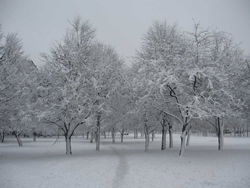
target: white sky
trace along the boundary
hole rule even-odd
[[[135,55],[135,49],[139,49],[141,41],[142,34],[146,32],[148,28],[154,20],[166,20],[171,23],[178,22],[180,27],[185,30],[191,31],[193,27],[193,19],[205,28],[212,25],[217,26],[217,29],[231,33],[236,43],[242,42],[241,46],[245,51],[246,54],[250,54],[250,0],[160,0],[81,0],[71,0],[65,1],[61,0],[0,0],[0,20],[4,33],[13,32],[17,32],[23,42],[25,53],[30,55],[30,58],[37,64],[41,64],[39,53],[48,52],[53,41],[59,40],[64,36],[66,29],[69,25],[68,20],[72,20],[76,15],[80,15],[84,20],[89,20],[97,30],[97,39],[116,48],[117,51],[122,57],[127,58]]]

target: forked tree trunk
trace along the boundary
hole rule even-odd
[[[169,125],[169,148],[173,148],[173,140],[172,129],[172,125]]]
[[[17,140],[19,146],[23,146],[22,142],[20,138],[20,133],[14,132],[14,134]]]
[[[112,133],[112,143],[115,144],[115,128],[113,126],[112,131],[111,135]]]
[[[66,152],[67,156],[68,154],[72,154],[71,143],[71,136],[65,135],[66,147]]]
[[[218,117],[217,116],[217,120],[218,134],[218,150],[222,150],[224,145],[224,136],[223,132],[224,128],[224,123],[222,118]]]
[[[161,150],[166,150],[166,139],[167,127],[165,121],[165,119],[163,119],[162,126],[162,137]]]
[[[97,124],[96,139],[96,151],[99,151],[100,149],[100,121],[101,115],[102,114],[98,113],[97,118]]]

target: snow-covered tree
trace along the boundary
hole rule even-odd
[[[142,46],[136,58],[136,63],[139,64],[138,73],[140,76],[137,83],[142,86],[146,86],[143,91],[143,98],[154,98],[155,101],[159,101],[160,105],[155,102],[155,107],[161,110],[166,114],[177,120],[182,126],[181,143],[180,156],[183,156],[187,132],[190,127],[189,123],[193,118],[198,119],[211,117],[215,116],[221,118],[229,114],[237,114],[237,109],[240,105],[230,91],[227,70],[228,65],[237,63],[237,58],[233,58],[235,53],[235,48],[230,40],[225,33],[213,31],[209,29],[204,30],[197,24],[194,25],[194,32],[190,33],[185,33],[179,30],[177,25],[167,25],[166,22],[154,22],[147,32],[144,36]],[[171,108],[177,109],[174,114],[170,112]],[[221,123],[219,128],[224,128]],[[156,95],[158,91],[161,95]],[[168,104],[162,106],[164,102]]]
[[[94,98],[94,109],[96,116],[96,150],[99,151],[100,147],[101,122],[102,120],[106,118],[105,116],[110,113],[110,107],[108,103],[110,100],[112,94],[117,91],[117,88],[122,87],[121,83],[122,77],[122,70],[124,67],[123,61],[119,57],[118,55],[112,47],[96,42],[93,46],[91,53],[91,63],[89,67],[91,73],[92,71],[91,77],[92,83],[93,81],[94,92],[92,97]],[[101,117],[105,115],[103,118]]]
[[[96,101],[95,95],[95,89],[94,87],[95,81],[92,76],[92,69],[89,67],[92,66],[91,55],[93,47],[93,41],[95,33],[95,30],[88,21],[83,22],[79,16],[71,22],[72,28],[67,30],[66,34],[62,41],[55,43],[53,48],[51,50],[50,54],[42,54],[46,65],[39,78],[40,80],[40,85],[38,88],[38,93],[39,99],[37,103],[39,107],[37,112],[38,116],[49,123],[56,125],[63,131],[66,142],[66,154],[72,154],[71,145],[71,137],[78,126],[85,124],[93,113],[93,107]]]
[[[0,119],[3,123],[6,130],[12,131],[15,135],[17,139],[19,146],[23,146],[19,137],[24,130],[28,128],[25,123],[28,117],[32,112],[31,97],[34,90],[36,79],[37,69],[33,62],[26,57],[22,50],[22,45],[21,41],[16,34],[8,34],[5,38],[4,44],[2,42],[2,34],[0,30],[0,34],[0,70]]]

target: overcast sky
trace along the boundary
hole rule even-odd
[[[48,52],[53,41],[60,40],[64,35],[66,30],[69,26],[68,20],[72,20],[76,15],[80,15],[84,20],[89,20],[97,30],[97,40],[113,46],[121,56],[128,59],[135,54],[135,49],[139,49],[142,35],[148,28],[154,20],[166,20],[170,23],[178,22],[179,26],[184,30],[191,31],[193,27],[193,19],[201,24],[205,28],[212,25],[217,26],[217,30],[221,30],[231,33],[236,43],[242,42],[241,46],[245,51],[246,54],[250,54],[250,0],[155,0],[82,0],[71,0],[65,1],[61,0],[0,0],[0,20],[4,33],[13,32],[17,32],[23,42],[24,50],[36,64],[41,64],[39,53]]]

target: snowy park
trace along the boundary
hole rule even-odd
[[[184,0],[177,1],[159,0],[117,1],[113,0],[99,1],[95,0],[86,2],[78,0],[69,1],[31,0],[8,1],[0,0],[0,188],[153,188],[250,188],[250,45],[249,30],[250,2],[222,0],[218,1]]]
[[[234,187],[248,188],[250,184],[250,165],[249,161],[250,155],[250,138],[242,137],[243,138],[226,136],[224,149],[220,151],[217,150],[217,138],[212,136],[208,137],[191,135],[190,146],[186,147],[185,157],[178,157],[180,142],[178,133],[173,135],[174,148],[169,148],[165,151],[160,150],[161,138],[161,134],[156,134],[154,141],[150,141],[149,152],[144,153],[144,138],[134,139],[132,135],[125,136],[123,143],[118,142],[112,145],[112,140],[110,136],[101,139],[100,151],[95,151],[95,144],[80,136],[72,138],[73,155],[65,155],[65,141],[62,136],[59,141],[53,145],[57,138],[37,138],[37,142],[33,142],[31,137],[23,139],[24,146],[19,148],[13,137],[6,137],[6,143],[0,144],[0,187],[5,188],[11,188],[15,187],[24,188],[30,187],[45,188],[51,187],[56,188],[78,187],[99,188],[124,188],[132,187],[139,188],[146,188],[155,187],[160,188],[167,187],[180,188],[184,187],[197,188],[205,187],[212,188],[236,188]]]

